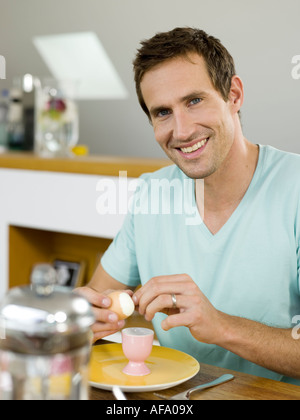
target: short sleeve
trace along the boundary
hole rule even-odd
[[[296,240],[297,262],[297,278],[298,292],[300,296],[300,199],[299,197],[298,204],[297,213],[295,227],[296,236]]]
[[[300,239],[297,244],[297,280],[298,292],[300,296]]]
[[[101,263],[106,272],[118,281],[132,287],[140,285],[140,279],[136,256],[134,232],[134,215],[129,212],[125,219],[121,229],[101,259]]]

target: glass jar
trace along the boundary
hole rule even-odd
[[[46,79],[40,82],[40,86],[36,90],[36,112],[35,147],[35,151],[40,155],[44,157],[63,157],[70,156],[72,147],[78,143],[79,134],[78,109],[74,98],[77,84],[76,82],[69,80],[63,81],[52,79]]]

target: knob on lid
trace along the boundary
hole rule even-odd
[[[32,272],[31,277],[31,282],[32,288],[38,295],[42,296],[46,296],[52,293],[54,289],[54,286],[56,282],[56,271],[51,265],[47,264],[40,264],[35,267]]]
[[[7,294],[0,305],[0,348],[5,348],[23,353],[40,354],[62,352],[83,345],[90,333],[90,327],[94,321],[94,316],[90,305],[85,298],[65,287],[55,286],[56,272],[50,265],[37,265],[31,276],[32,286],[12,288]]]

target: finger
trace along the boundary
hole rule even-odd
[[[168,331],[172,328],[180,326],[184,326],[188,327],[190,323],[190,313],[188,312],[179,312],[179,313],[171,315],[166,318],[162,321],[161,326],[163,330]]]
[[[118,321],[119,320],[119,316],[115,312],[108,310],[100,308],[93,307],[92,309],[95,317],[95,320],[99,322],[110,323],[114,323]]]
[[[82,287],[75,289],[76,292],[80,294],[84,297],[93,305],[97,307],[103,307],[108,308],[111,304],[112,303],[110,298],[108,295],[116,290],[110,289],[107,290],[102,293],[100,293],[96,291],[95,290],[85,286],[86,287]],[[128,289],[123,291],[125,292],[131,296],[132,296],[133,292],[132,290]]]
[[[176,297],[182,295],[192,296],[196,293],[195,287],[195,283],[187,284],[187,282],[177,282],[173,283],[159,283],[153,284],[152,288],[145,288],[139,299],[139,312],[143,315],[146,311],[149,304],[154,300],[163,295],[167,296],[168,302],[172,302],[171,303],[171,308],[173,305],[172,298],[172,294],[175,294]],[[170,307],[168,303],[166,307]]]
[[[87,299],[91,304],[97,307],[104,307],[108,308],[111,304],[111,300],[109,297],[94,290],[89,287],[85,286],[86,287],[82,287],[75,289],[75,292],[81,295]]]
[[[117,322],[112,324],[108,323],[101,323],[97,322],[92,325],[91,329],[94,334],[101,333],[106,333],[106,335],[110,335],[108,334],[112,332],[111,331],[114,333],[118,331],[125,326],[125,321],[123,320],[121,320]]]
[[[174,304],[171,293],[166,295],[161,295],[154,299],[147,307],[145,312],[145,316],[146,320],[151,321],[157,312],[162,312],[168,315],[189,311],[196,306],[198,308],[201,303],[197,295],[190,296],[190,295],[175,294],[176,306]]]
[[[121,328],[123,328],[125,324],[125,320],[121,320],[114,323],[107,323],[95,322],[92,326],[91,328],[94,333],[99,332],[112,330],[117,331]]]
[[[153,289],[154,286],[159,287],[159,285],[164,284],[169,284],[167,285],[171,286],[175,285],[178,282],[184,282],[191,281],[191,277],[186,274],[177,274],[179,275],[174,275],[160,276],[154,277],[151,279],[144,285],[135,291],[132,297],[135,303],[138,304],[139,302],[140,297],[144,294],[147,289]],[[171,288],[171,293],[174,293]]]
[[[132,297],[133,295],[133,291],[129,289],[123,291],[127,293]]]
[[[119,291],[122,289],[108,289],[102,293],[105,295],[108,295],[113,292]],[[125,289],[127,290],[122,290],[122,292],[124,292],[130,295],[131,296],[133,295],[133,291],[130,289]]]
[[[108,336],[114,334],[120,330],[109,330],[107,331],[103,331],[94,333],[93,336],[93,343],[94,343],[99,340]]]
[[[161,295],[156,298],[151,302],[149,304],[146,308],[145,313],[145,318],[147,321],[151,321],[154,317],[157,312],[162,312],[167,314],[168,315],[179,312],[180,310],[179,306],[174,307],[174,305],[171,294],[167,294],[165,295]]]
[[[161,293],[165,292],[174,293],[174,288],[175,286],[177,291],[179,288],[178,283],[184,283],[185,286],[188,283],[194,283],[191,278],[191,277],[186,274],[174,274],[167,276],[162,276],[154,277],[141,287],[134,293],[132,298],[135,303],[139,305],[140,298],[149,290],[151,291],[159,289],[164,286],[168,289],[161,290]]]
[[[150,279],[158,282],[169,282],[171,283],[184,280],[191,279],[189,275],[185,273],[181,273],[183,274],[179,274],[165,275],[153,277],[154,278]]]

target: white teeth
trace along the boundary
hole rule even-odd
[[[204,146],[204,145],[207,141],[209,139],[205,139],[197,143],[191,147],[183,148],[179,149],[184,153],[190,153],[195,151]]]

